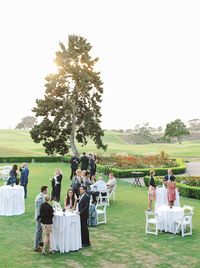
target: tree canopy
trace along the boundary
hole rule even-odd
[[[37,123],[37,119],[35,117],[31,116],[27,116],[21,119],[21,122],[18,123],[16,127],[16,129],[31,129],[34,125],[35,124]]]
[[[37,99],[36,102],[37,106],[33,108],[33,111],[36,115],[36,117],[41,117],[42,119],[41,123],[34,126],[30,133],[33,140],[38,143],[44,141],[43,145],[47,154],[51,154],[58,153],[62,155],[66,154],[69,150],[70,147],[74,153],[78,153],[75,142],[75,140],[86,146],[88,137],[92,138],[98,148],[106,150],[107,146],[103,144],[102,139],[104,133],[100,125],[101,110],[100,103],[102,102],[103,84],[100,77],[100,73],[95,71],[94,68],[99,58],[92,58],[89,53],[92,47],[84,37],[73,35],[69,35],[68,40],[68,48],[62,43],[60,43],[60,48],[56,53],[56,57],[55,61],[58,67],[58,71],[54,74],[50,74],[46,77],[45,92],[44,99]]]
[[[188,129],[187,129],[185,124],[179,119],[175,119],[177,120],[173,121],[166,125],[166,127],[164,137],[174,138],[178,138],[177,139],[180,144],[182,142],[182,138],[187,135],[190,135],[190,133]]]
[[[133,137],[135,140],[137,145],[138,144],[144,144],[148,143],[153,142],[152,129],[152,127],[150,127],[149,123],[146,123],[141,126],[138,123],[133,130]]]

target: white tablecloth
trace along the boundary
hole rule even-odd
[[[24,187],[20,186],[15,186],[11,187],[10,185],[8,186],[1,186],[0,189],[0,215],[6,216],[19,215],[24,213],[25,211],[24,192]]]
[[[56,251],[60,251],[62,253],[66,252],[79,250],[82,246],[81,235],[80,216],[77,214],[70,212],[65,212],[63,216],[63,212],[56,212],[53,219],[52,240],[52,249]]]
[[[175,233],[176,229],[176,224],[175,222],[179,220],[183,217],[184,213],[184,209],[180,207],[174,206],[173,206],[171,210],[169,206],[161,206],[157,208],[156,211],[158,214],[159,218],[159,222],[158,229],[166,232]]]
[[[156,197],[155,204],[155,208],[156,210],[159,206],[168,205],[167,192],[167,188],[165,187],[157,187],[156,190]],[[175,206],[180,206],[180,200],[179,193],[177,189],[175,189],[176,193],[176,199],[174,203]]]

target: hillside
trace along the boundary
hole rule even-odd
[[[108,148],[107,153],[121,153],[125,152],[131,154],[152,154],[157,153],[162,150],[166,151],[170,156],[195,157],[200,157],[200,141],[185,141],[180,146],[178,143],[172,144],[150,144],[140,145],[128,144],[122,137],[123,134],[115,132],[110,131],[106,131],[103,140],[105,144],[108,144]],[[0,156],[41,156],[45,154],[42,144],[35,144],[32,140],[30,136],[28,131],[20,130],[4,130],[0,129]],[[105,153],[101,150],[97,150],[93,142],[89,141],[88,145],[84,147],[79,146],[79,151],[81,152],[85,151],[88,152]]]

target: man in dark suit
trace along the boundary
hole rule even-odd
[[[167,180],[174,181],[175,181],[175,176],[173,174],[172,170],[170,169],[169,168],[167,172],[169,173],[166,175],[165,174],[164,181],[169,181]]]
[[[78,157],[77,154],[73,154],[75,155],[71,158],[70,162],[71,164],[71,174],[70,178],[72,181],[72,177],[76,174],[75,173],[78,168],[78,166],[79,162],[80,162]]]
[[[85,152],[83,152],[83,156],[80,158],[81,166],[81,170],[87,170],[89,165],[89,160],[88,155],[87,157]]]
[[[78,206],[79,210],[80,217],[81,223],[81,231],[82,243],[82,247],[86,247],[90,246],[89,233],[88,225],[89,209],[89,204],[90,200],[88,195],[86,193],[86,189],[88,189],[84,186],[81,186],[79,190],[80,190],[80,197]]]

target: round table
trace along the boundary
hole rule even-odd
[[[3,216],[7,216],[20,215],[24,213],[25,211],[24,192],[24,187],[20,186],[17,185],[12,187],[13,186],[7,185],[9,186],[1,186],[0,189],[0,215]]]
[[[164,186],[162,187],[156,187],[156,192],[155,209],[156,209],[160,206],[168,205],[167,190],[168,189]],[[180,200],[179,193],[177,189],[175,189],[176,195],[176,200],[174,201],[174,205],[176,206],[180,206]]]
[[[58,211],[54,214],[53,221],[52,235],[51,237],[52,245],[52,249],[56,251],[60,251],[62,253],[66,252],[79,250],[82,246],[81,235],[80,216],[74,212],[65,211],[67,212],[63,213],[62,211]]]
[[[176,221],[179,221],[184,215],[184,209],[180,207],[174,206],[171,209],[170,207],[165,205],[166,206],[161,206],[156,209],[159,219],[158,229],[167,232],[174,233],[175,235],[176,227]]]

